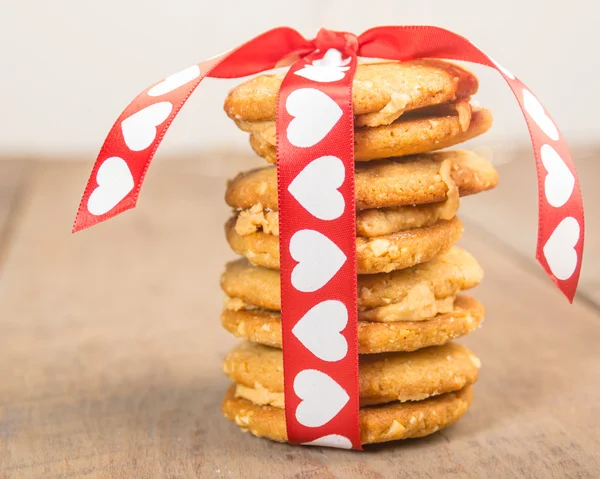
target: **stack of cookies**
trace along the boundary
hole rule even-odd
[[[468,334],[482,323],[484,310],[480,302],[462,292],[479,284],[483,273],[476,260],[466,251],[456,246],[464,228],[456,215],[460,197],[481,192],[497,185],[497,173],[491,165],[474,153],[462,150],[432,151],[450,147],[486,132],[492,124],[490,111],[472,106],[470,99],[479,86],[473,74],[456,65],[437,60],[422,60],[399,63],[359,64],[353,86],[355,135],[357,234],[359,378],[361,439],[364,444],[428,435],[457,421],[469,407],[480,363],[472,352],[451,340]],[[221,324],[231,333],[246,340],[227,355],[223,369],[233,382],[222,405],[225,416],[252,434],[286,442],[281,335],[277,184],[275,165],[238,174],[227,186],[226,201],[234,210],[234,215],[226,224],[226,236],[232,250],[244,257],[227,265],[220,283],[227,296]],[[284,75],[259,76],[235,88],[226,99],[225,110],[241,129],[249,133],[253,150],[272,164],[276,158],[275,124],[277,95]]]

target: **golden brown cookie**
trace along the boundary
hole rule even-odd
[[[372,128],[366,127],[356,129],[354,134],[355,152],[355,162],[365,162],[379,159],[419,154],[450,147],[467,141],[488,131],[492,125],[492,113],[488,110],[482,109],[473,112],[469,126],[464,131],[458,114],[439,117],[403,117],[391,124]],[[275,163],[276,159],[275,125],[267,122],[256,125],[250,124],[240,125],[243,130],[251,132],[250,143],[254,151],[271,163]]]
[[[494,187],[498,181],[498,173],[488,161],[469,151],[456,150],[357,164],[355,178],[356,204],[358,210],[440,202],[447,200],[448,185],[440,173],[445,160],[451,163],[450,178],[457,186],[462,197],[481,192]],[[248,209],[259,203],[265,208],[277,211],[277,172],[274,165],[241,173],[235,178],[229,181],[225,197],[227,204],[237,209]]]
[[[441,219],[447,220],[452,219],[455,215],[459,205],[459,200],[451,203],[447,201],[428,204],[416,205],[409,205],[394,207],[364,210],[358,211],[356,215],[357,231],[357,236],[368,238],[376,237],[416,228],[431,226]]]
[[[453,310],[448,313],[439,314],[432,318],[424,321],[403,321],[391,323],[366,321],[358,321],[358,341],[359,353],[364,354],[401,351],[412,351],[426,347],[445,344],[454,339],[468,334],[480,325],[484,316],[484,308],[478,301],[468,296],[460,294],[456,297]],[[221,317],[223,327],[236,336],[256,343],[281,348],[281,317],[279,312],[261,309],[236,311],[225,308]]]
[[[456,120],[458,120],[458,124],[463,132],[467,131],[471,123],[474,109],[468,97],[454,102],[423,108],[404,114],[401,119],[406,129],[407,125],[412,121],[426,118],[434,121],[441,118],[452,117]],[[267,148],[276,144],[276,125],[274,120],[266,121],[254,121],[236,120],[236,125],[243,131],[250,133],[254,140],[251,140],[251,144],[256,143],[258,149],[263,148]],[[366,125],[355,122],[355,134],[360,136],[362,130],[377,129],[375,124],[370,128]],[[384,111],[359,117],[360,118],[370,117],[373,115],[382,116]],[[378,126],[388,126],[397,123],[393,121],[388,121]]]
[[[404,112],[469,97],[477,92],[478,86],[477,78],[470,72],[458,65],[434,59],[427,59],[402,62],[394,62],[363,64],[358,66],[353,85],[353,105],[357,125],[374,126],[391,123]],[[258,76],[234,88],[226,98],[224,108],[228,116],[235,120],[256,121],[275,120],[278,92],[285,74]]]
[[[359,319],[389,322],[401,320],[430,318],[439,312],[434,309],[436,301],[450,298],[450,305],[452,310],[455,296],[460,291],[472,288],[479,284],[483,276],[483,271],[473,256],[469,252],[453,246],[447,253],[440,254],[428,262],[405,269],[391,272],[372,275],[359,275],[357,296]],[[281,310],[279,271],[251,265],[245,258],[227,264],[226,270],[221,277],[221,288],[233,301],[240,300],[238,308],[234,304],[232,309],[244,309],[249,305],[265,309]]]
[[[419,205],[410,205],[357,211],[356,224],[357,236],[369,238],[391,234],[402,231],[432,225],[441,219],[452,219],[458,209],[459,203],[458,199],[454,201],[450,201]],[[279,216],[278,211],[266,209],[259,203],[250,208],[238,211],[235,228],[236,232],[242,236],[260,231],[271,234],[279,235]]]
[[[375,406],[360,408],[360,427],[362,444],[368,444],[426,436],[453,424],[463,416],[472,402],[472,386],[467,386],[461,390],[445,394],[420,401],[400,403],[396,402]],[[235,397],[235,386],[231,386],[227,393],[222,404],[223,415],[243,429],[249,431],[256,436],[282,442],[287,441],[285,410],[280,408],[266,405],[257,405],[246,399]]]
[[[477,379],[480,362],[478,358],[466,348],[456,343],[449,343],[445,345],[422,349],[412,352],[401,352],[360,356],[359,376],[360,406],[366,406],[394,402],[419,401],[429,397],[459,390],[474,383]],[[276,407],[284,407],[283,365],[282,350],[244,341],[228,354],[223,365],[223,370],[236,385],[236,397],[242,397],[260,405],[267,404]]]
[[[388,272],[413,266],[430,260],[437,255],[447,251],[460,239],[463,229],[462,223],[455,217],[450,221],[441,220],[431,226],[409,230],[375,238],[356,238],[357,274],[370,274]],[[273,269],[279,269],[279,237],[262,232],[258,232],[244,236],[239,235],[235,229],[236,217],[229,219],[225,226],[227,240],[233,251],[245,257],[253,264]]]

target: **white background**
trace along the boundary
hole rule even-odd
[[[169,74],[221,52],[271,27],[287,24],[312,38],[320,26],[359,33],[372,26],[388,24],[432,24],[446,27],[469,38],[524,81],[542,100],[570,142],[594,142],[599,134],[600,61],[597,56],[599,1],[513,0],[492,1],[482,0],[305,0],[301,2],[266,0],[239,1],[170,0],[101,0],[0,0],[0,90],[3,97],[0,109],[0,156],[23,155],[57,158],[78,158],[89,161],[96,153],[110,127],[127,103],[145,87]],[[205,80],[171,128],[160,153],[187,153],[220,147],[247,148],[246,135],[239,133],[222,112],[222,100],[234,81]],[[514,145],[527,139],[525,125],[509,90],[496,72],[477,67],[482,86],[477,100],[495,112],[495,128],[481,142],[493,147]]]

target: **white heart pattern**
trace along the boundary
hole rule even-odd
[[[169,102],[160,102],[151,105],[135,113],[123,121],[121,125],[124,140],[129,149],[133,151],[142,151],[149,147],[154,141],[156,137],[156,127],[164,122],[169,116],[172,110],[172,104]]]
[[[338,81],[344,78],[346,72],[351,68],[347,66],[351,61],[350,57],[343,59],[340,51],[334,48],[329,48],[322,59],[315,60],[310,64],[305,65],[302,69],[295,72],[296,75],[321,83],[326,83]]]
[[[527,89],[523,89],[523,102],[525,110],[544,133],[553,140],[559,140],[559,135],[557,127],[547,114],[543,106],[535,96]]]
[[[292,285],[300,292],[313,292],[318,290],[330,281],[344,264],[347,258],[337,245],[326,236],[319,232],[308,229],[296,231],[290,240],[289,248],[290,254],[294,260],[298,262],[292,271],[291,278]]]
[[[287,130],[287,136],[290,143],[295,146],[301,148],[305,148],[313,146],[320,142],[331,130],[343,115],[343,112],[339,105],[326,94],[316,89],[310,88],[302,88],[293,91],[288,97],[286,101],[286,111],[295,118],[289,123]]]
[[[148,95],[152,97],[162,96],[186,84],[200,76],[200,69],[198,65],[193,65],[185,69],[169,76],[159,83],[154,86],[148,91]]]
[[[345,305],[341,302],[336,300],[325,300],[312,307],[293,327],[292,332],[301,343],[319,359],[329,362],[336,362],[346,357],[348,350],[348,344],[341,332],[346,328],[348,320],[348,312]]]
[[[134,187],[134,181],[130,170],[126,162],[121,157],[110,157],[101,164],[96,175],[96,181],[98,186],[91,194],[88,200],[87,207],[89,212],[93,215],[97,216],[105,214],[115,207]]]
[[[346,391],[334,380],[328,375],[320,371],[312,369],[307,369],[298,373],[294,380],[294,391],[301,400],[295,412],[296,418],[301,424],[307,427],[320,427],[332,420],[342,409],[349,402],[349,397]]]
[[[324,436],[309,442],[302,443],[302,445],[313,446],[333,447],[337,448],[346,449],[352,449],[352,443],[347,437],[336,434],[329,434],[331,435]]]
[[[575,183],[575,178],[560,155],[556,151],[552,146],[545,144],[540,149],[542,162],[547,172],[545,180],[545,193],[548,203],[552,206],[557,208],[562,206],[568,201],[572,194]]]
[[[577,253],[575,248],[580,236],[580,226],[576,219],[572,217],[565,217],[559,224],[549,238],[543,248],[544,255],[553,274],[560,280],[565,280],[571,277],[577,268],[578,260]]]
[[[345,207],[344,197],[338,190],[345,180],[345,168],[343,162],[335,156],[323,156],[312,161],[300,172],[288,186],[288,190],[297,201],[309,212],[318,219],[331,220],[338,218],[343,214]]]

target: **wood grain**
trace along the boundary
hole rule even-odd
[[[0,267],[1,269],[3,253],[9,239],[10,221],[17,209],[16,200],[19,191],[23,185],[23,181],[30,166],[30,163],[26,161],[0,161]]]
[[[364,453],[294,447],[251,437],[221,417],[220,402],[228,384],[220,365],[225,353],[236,341],[219,327],[221,296],[217,282],[224,262],[233,257],[223,240],[222,224],[229,213],[223,202],[224,178],[204,175],[195,165],[158,163],[151,171],[138,208],[94,229],[71,235],[70,229],[81,190],[89,171],[88,165],[38,164],[31,175],[0,282],[0,478],[125,477],[341,478],[600,477],[600,435],[595,422],[600,413],[600,340],[599,313],[581,301],[570,306],[530,262],[469,221],[463,245],[475,254],[486,270],[486,282],[473,292],[487,307],[485,326],[464,341],[482,358],[483,367],[471,411],[454,427],[425,439],[371,447]]]

